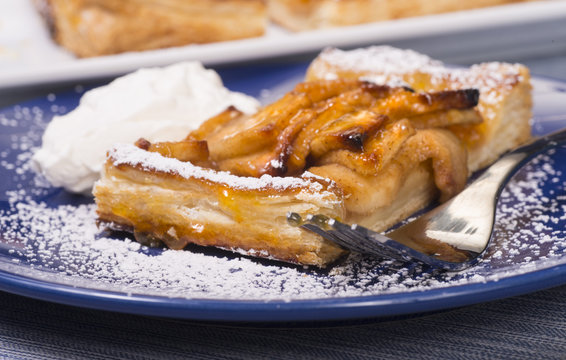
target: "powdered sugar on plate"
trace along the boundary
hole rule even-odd
[[[404,293],[490,282],[566,263],[566,183],[564,178],[566,149],[560,148],[537,157],[513,179],[502,195],[498,207],[494,237],[483,261],[474,267],[458,273],[435,272],[416,264],[405,264],[354,254],[329,270],[306,269],[266,260],[260,260],[225,251],[195,247],[182,251],[147,248],[122,235],[101,232],[96,226],[95,206],[91,198],[70,194],[49,185],[29,169],[29,160],[53,111],[63,111],[59,108],[18,106],[4,111],[0,116],[0,140],[4,146],[0,153],[0,176],[6,180],[0,189],[0,270],[49,283],[92,289],[175,298],[271,301],[292,301],[304,299],[324,299]]]

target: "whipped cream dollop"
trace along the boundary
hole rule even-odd
[[[205,68],[198,62],[185,62],[166,67],[142,69],[117,79],[107,85],[89,91],[83,95],[77,108],[64,116],[55,116],[45,131],[41,148],[32,157],[32,166],[38,173],[43,173],[54,186],[61,186],[72,192],[83,193],[90,192],[94,183],[98,178],[105,161],[106,153],[115,143],[133,143],[142,136],[151,142],[180,140],[204,121],[221,112],[231,105],[246,113],[254,113],[259,107],[259,101],[244,94],[230,91],[224,87],[222,81],[216,72]]]

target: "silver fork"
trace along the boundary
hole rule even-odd
[[[298,213],[287,213],[287,219],[290,224],[304,228],[353,251],[404,261],[417,261],[438,268],[451,271],[462,270],[478,262],[488,246],[493,229],[497,202],[502,189],[513,174],[533,156],[543,151],[566,143],[566,128],[559,131],[539,138],[505,155],[492,165],[476,180],[457,196],[410,222],[384,235],[355,224],[348,225],[319,214],[311,214],[302,219]]]

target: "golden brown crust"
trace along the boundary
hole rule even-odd
[[[420,0],[401,1],[397,0],[269,0],[269,15],[274,21],[287,28],[295,31],[351,25],[379,21],[466,10],[533,0],[492,0],[464,1],[442,0],[438,1]]]
[[[129,51],[139,51],[185,45],[195,43],[204,43],[238,39],[259,36],[264,33],[266,25],[266,6],[263,0],[76,0],[43,0],[40,8],[50,8],[49,12],[43,12],[52,26],[54,38],[57,42],[80,57],[86,57],[113,54]]]

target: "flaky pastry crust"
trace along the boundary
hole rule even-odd
[[[132,145],[121,145],[110,151],[101,180],[97,182],[94,190],[99,220],[112,229],[132,231],[138,242],[150,246],[162,243],[173,249],[181,249],[190,243],[206,246],[214,246],[259,257],[272,258],[294,263],[323,266],[345,254],[345,250],[318,236],[289,225],[286,220],[286,211],[293,211],[301,214],[320,213],[339,218],[344,214],[341,191],[331,182],[307,173],[298,178],[278,179],[267,176],[260,178],[246,178],[196,166],[192,164],[141,149]]]

